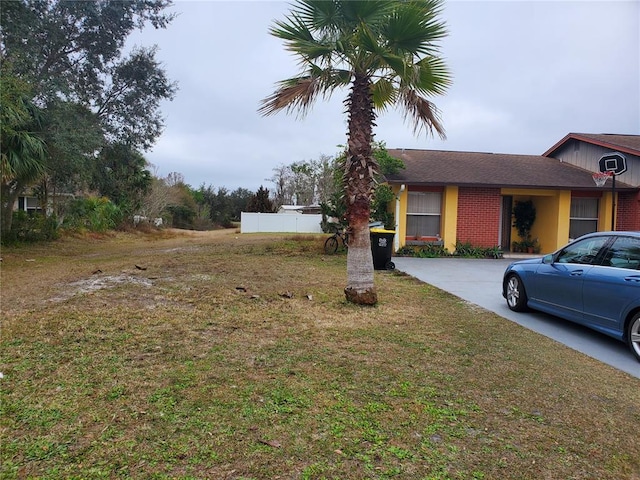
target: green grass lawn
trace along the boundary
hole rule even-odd
[[[66,238],[51,244],[8,248],[2,250],[1,423],[1,478],[308,479],[540,479],[640,480],[640,381],[449,294],[397,272],[375,272],[380,305],[364,308],[345,303],[346,255],[325,256],[321,251],[325,236],[247,235],[227,232],[149,235],[120,234],[99,238]]]

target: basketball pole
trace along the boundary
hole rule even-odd
[[[612,202],[611,223],[611,231],[615,231],[615,215],[616,209],[615,190],[616,176],[615,172],[612,172]]]

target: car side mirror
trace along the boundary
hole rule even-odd
[[[553,264],[554,260],[553,254],[548,254],[543,257],[542,262],[545,264]]]

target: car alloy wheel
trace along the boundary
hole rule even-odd
[[[506,283],[506,298],[508,306],[511,310],[520,312],[527,310],[527,296],[521,280],[519,276],[515,274],[512,274],[508,276]]]

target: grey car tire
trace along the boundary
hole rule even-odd
[[[507,277],[505,286],[507,305],[513,311],[522,312],[527,310],[527,295],[521,279],[517,274],[513,273]]]
[[[632,352],[640,362],[640,312],[634,315],[630,321],[627,327],[626,337],[629,346]]]

